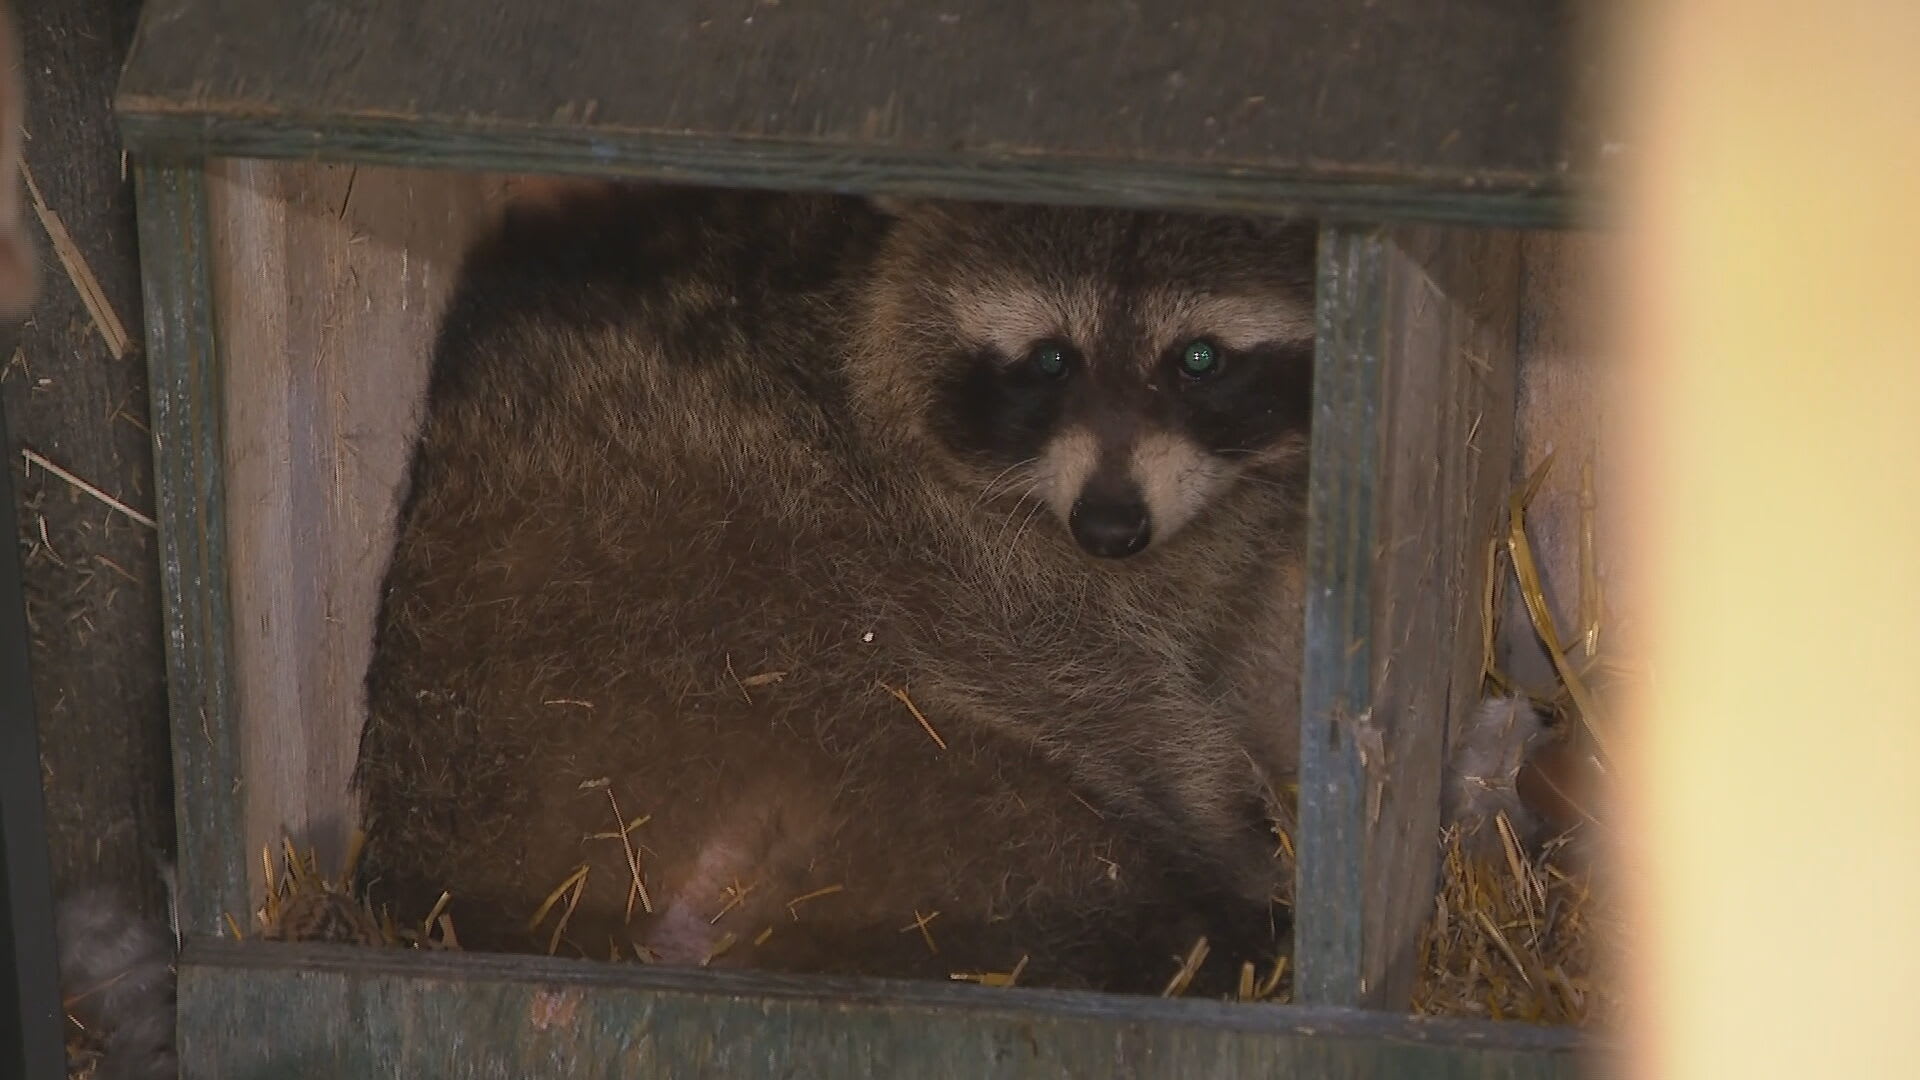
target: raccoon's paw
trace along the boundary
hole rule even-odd
[[[76,894],[61,903],[56,921],[62,993],[66,1009],[99,1043],[102,1054],[95,1076],[100,1080],[162,1080],[179,1074],[175,1053],[174,936],[162,921],[142,918],[124,897],[109,889],[99,888]]]
[[[1545,822],[1535,814],[1520,791],[1518,775],[1536,751],[1554,737],[1552,730],[1524,695],[1483,698],[1453,735],[1444,794],[1443,827],[1459,829],[1464,847],[1472,854],[1498,853],[1502,843],[1496,820],[1504,815],[1522,844],[1534,843]]]

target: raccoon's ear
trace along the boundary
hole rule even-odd
[[[865,197],[869,205],[884,216],[897,219],[903,217],[918,205],[918,200],[905,196],[885,194],[870,194]]]

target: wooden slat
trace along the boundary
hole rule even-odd
[[[208,204],[215,333],[223,363],[226,487],[235,707],[246,729],[245,851],[255,853],[287,832],[329,869],[340,865],[357,811],[348,789],[362,720],[364,674],[371,650],[381,579],[390,556],[400,487],[419,425],[433,333],[465,248],[505,184],[500,177],[439,171],[227,160],[208,164]],[[258,896],[258,857],[247,863]]]
[[[1292,203],[1345,213],[1523,223],[1565,221],[1591,194],[1607,144],[1589,107],[1594,79],[1590,0],[1307,2],[1143,0],[1124,4],[1031,4],[1000,0],[823,0],[819,2],[556,0],[541,3],[351,0],[286,5],[245,0],[155,0],[147,4],[116,104],[136,149],[447,165],[481,169],[625,172],[718,183],[1270,211]]]
[[[1482,661],[1481,614],[1488,543],[1504,497],[1511,451],[1517,299],[1517,242],[1513,234],[1486,230],[1334,227],[1323,231],[1309,538],[1308,625],[1303,692],[1297,995],[1304,1002],[1399,1009],[1411,998],[1418,928],[1432,910],[1438,849],[1436,841],[1446,722],[1476,699]]]
[[[135,173],[150,385],[158,520],[161,539],[162,612],[169,686],[182,928],[190,934],[217,934],[225,912],[244,919],[248,904],[242,822],[245,788],[241,739],[232,705],[222,450],[222,369],[212,330],[204,176],[198,164],[160,161],[140,164]]]
[[[181,1057],[187,1073],[199,1078],[476,1077],[566,1076],[571,1078],[866,1076],[943,1078],[1256,1076],[1569,1079],[1579,1074],[1579,1038],[1566,1030],[1521,1025],[1422,1021],[1348,1011],[845,979],[798,979],[593,962],[215,942],[190,947],[180,966]]]

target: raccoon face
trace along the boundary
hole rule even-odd
[[[895,392],[889,395],[983,505],[1043,504],[1086,553],[1105,558],[1130,557],[1166,542],[1242,483],[1265,483],[1304,460],[1312,374],[1314,233],[1302,224],[1123,211],[976,205],[906,207],[883,253],[868,350],[870,370],[886,367]]]

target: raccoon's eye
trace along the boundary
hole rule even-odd
[[[1217,350],[1211,343],[1204,340],[1195,340],[1184,346],[1179,359],[1179,365],[1182,373],[1191,378],[1203,378],[1217,373],[1222,363]]]
[[[1057,379],[1067,374],[1070,366],[1070,361],[1067,351],[1057,344],[1044,343],[1033,348],[1028,356],[1028,363],[1041,375],[1050,379]]]

